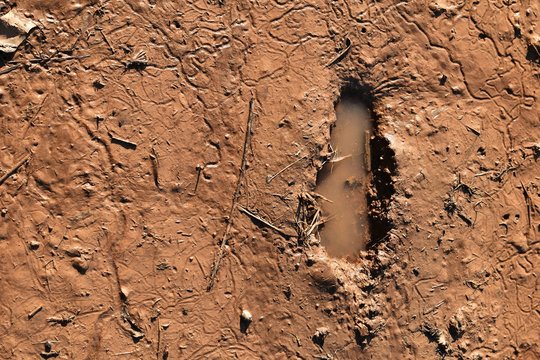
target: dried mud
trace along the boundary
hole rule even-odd
[[[0,358],[131,359],[313,359],[539,359],[538,334],[540,319],[537,268],[539,261],[539,97],[540,7],[536,1],[248,1],[20,1],[0,1],[2,15],[13,8],[38,24],[15,54],[0,58],[0,254]],[[367,194],[370,242],[353,260],[330,257],[317,238],[323,200],[315,194],[317,175],[329,157],[330,128],[336,119],[334,105],[345,88],[362,92],[376,125],[371,144],[372,177]]]

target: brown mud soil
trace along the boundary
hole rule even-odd
[[[0,15],[13,11],[37,25],[14,53],[0,56],[0,359],[540,359],[539,336],[540,158],[540,3],[532,0],[425,1],[147,0],[19,1],[0,1]],[[328,256],[319,234],[333,221],[317,188],[318,173],[337,153],[328,146],[341,93],[358,99],[375,123],[369,142],[370,175],[356,189],[366,198],[369,230],[347,256]]]

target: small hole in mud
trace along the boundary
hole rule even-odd
[[[439,84],[442,86],[444,86],[446,83],[448,79],[448,77],[446,75],[442,74],[439,78]]]
[[[480,156],[486,156],[486,151],[484,147],[479,147],[477,150],[477,154]]]
[[[332,128],[329,147],[330,155],[318,175],[317,184],[317,192],[325,198],[322,204],[325,222],[321,230],[321,240],[329,255],[336,257],[353,258],[361,251],[373,246],[385,239],[392,226],[387,214],[387,210],[394,191],[392,177],[397,171],[394,155],[387,139],[380,135],[377,128],[378,120],[374,112],[373,99],[368,88],[353,82],[344,87],[335,108],[336,112],[336,121]]]

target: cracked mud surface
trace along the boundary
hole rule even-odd
[[[537,269],[539,262],[540,202],[539,35],[540,6],[534,1],[256,1],[20,1],[15,8],[39,24],[14,56],[1,58],[0,77],[0,216],[0,358],[165,359],[233,358],[434,359],[539,359],[538,331],[540,320]],[[386,211],[378,216],[391,224],[386,235],[350,262],[329,258],[306,224],[315,219],[320,200],[313,192],[318,171],[327,157],[330,127],[335,120],[334,104],[344,83],[353,80],[371,90],[380,143],[388,144],[398,169],[385,170],[389,160],[380,161],[382,183],[373,185],[371,203]],[[212,289],[207,292],[220,248],[223,254]],[[241,331],[239,316],[247,309],[253,320]],[[243,161],[247,122],[252,128]],[[1,14],[15,6],[1,1]]]

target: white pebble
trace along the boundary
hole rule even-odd
[[[251,313],[247,310],[243,310],[241,315],[241,319],[246,322],[252,322],[252,320],[253,318]]]

